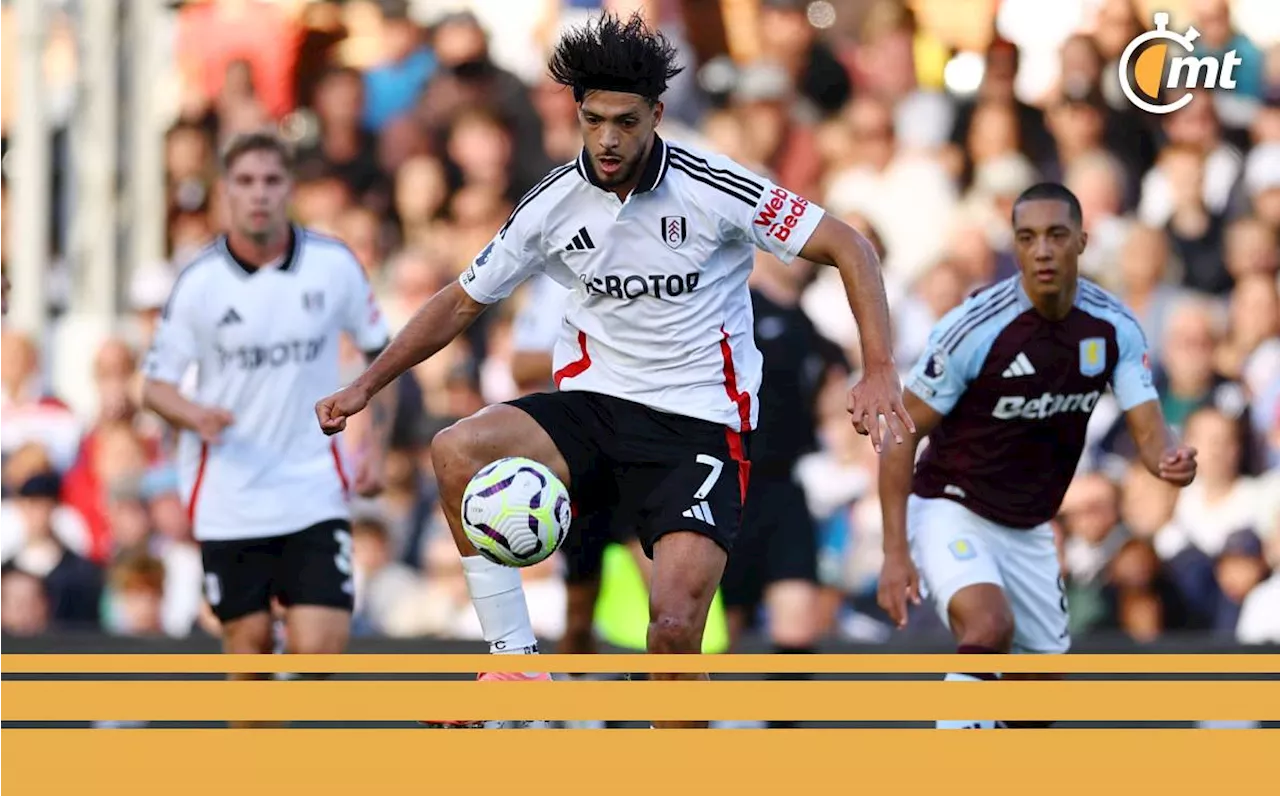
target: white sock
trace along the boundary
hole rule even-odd
[[[538,654],[538,649],[524,594],[519,569],[503,566],[477,555],[462,557],[462,565],[469,592],[481,626],[484,639],[490,643],[490,652],[496,654]]]
[[[936,729],[997,729],[998,722],[994,720],[939,720],[935,722]],[[968,674],[958,673],[948,673],[943,681],[964,682],[981,682],[982,679]]]

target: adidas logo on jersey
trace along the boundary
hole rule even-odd
[[[1079,411],[1086,414],[1091,413],[1102,394],[1096,390],[1088,393],[1066,395],[1046,393],[1039,397],[1029,399],[1023,396],[1004,396],[999,399],[993,411],[993,417],[1004,420],[1015,419],[1045,419],[1063,412]]]
[[[573,251],[594,250],[596,247],[584,225],[575,235],[570,243],[566,245],[565,251]]]
[[[1024,352],[1019,352],[1013,361],[1003,372],[1003,378],[1014,378],[1032,375],[1036,373],[1035,369],[1029,359]]]
[[[707,501],[703,500],[683,512],[681,515],[687,518],[696,519],[708,525],[715,526],[715,522],[709,505]]]
[[[242,323],[242,319],[234,308],[229,308],[219,321],[217,325],[219,328],[233,324]]]

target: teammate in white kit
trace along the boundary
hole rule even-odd
[[[222,624],[224,652],[269,654],[273,648],[271,605],[273,598],[283,607],[290,653],[340,653],[346,646],[353,600],[349,506],[351,491],[372,495],[380,489],[382,453],[394,413],[394,390],[378,398],[362,437],[362,455],[350,468],[336,439],[328,439],[309,419],[315,401],[339,387],[339,341],[345,331],[372,360],[388,343],[389,332],[359,263],[342,243],[288,223],[286,212],[292,187],[287,146],[270,133],[250,133],[233,140],[221,158],[230,229],[187,265],[175,284],[145,366],[144,402],[180,431],[178,457],[196,539],[202,547],[206,598]],[[195,395],[186,398],[178,387],[191,365],[196,367]]]
[[[443,503],[484,633],[493,653],[537,652],[518,573],[477,556],[459,524],[462,490],[481,467],[500,457],[521,456],[541,461],[568,485],[581,511],[591,513],[604,495],[615,504],[615,523],[629,517],[652,564],[648,650],[657,653],[698,653],[708,612],[738,527],[749,471],[747,438],[756,421],[762,358],[754,345],[751,297],[746,284],[757,246],[790,263],[797,256],[838,267],[860,328],[866,369],[847,402],[855,423],[879,446],[882,415],[897,440],[910,425],[891,353],[889,317],[879,263],[864,237],[811,203],[724,158],[665,141],[654,132],[664,113],[660,98],[676,68],[672,46],[637,15],[626,22],[607,14],[561,38],[549,70],[577,99],[585,147],[576,160],[553,170],[519,202],[506,224],[458,281],[431,298],[363,376],[315,407],[321,427],[334,434],[391,380],[447,345],[484,310],[539,272],[573,290],[555,352],[557,393],[531,395],[483,410],[436,435],[432,451]],[[481,675],[482,679],[545,679],[545,675]],[[705,675],[655,675],[664,679],[705,679]],[[705,722],[664,722],[669,726],[705,726]]]

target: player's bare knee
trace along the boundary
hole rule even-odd
[[[270,654],[274,646],[270,616],[262,612],[223,623],[222,631],[224,652],[231,654]]]
[[[700,651],[702,628],[689,611],[659,611],[651,619],[648,635],[649,653],[695,653]]]
[[[966,620],[963,632],[957,640],[962,645],[978,646],[1002,652],[1010,651],[1015,630],[1013,617],[1006,611],[991,609],[978,614],[969,616]]]
[[[438,480],[443,490],[451,490],[454,486],[459,495],[482,464],[477,461],[473,453],[475,436],[467,428],[468,421],[462,420],[449,426],[434,435],[431,446],[431,459]]]

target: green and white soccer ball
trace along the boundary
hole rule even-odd
[[[527,567],[545,560],[560,547],[568,532],[572,515],[569,493],[562,481],[547,467],[533,460],[520,457],[508,457],[491,463],[480,470],[467,485],[462,502],[462,524],[467,537],[480,554],[499,564],[511,567]]]

